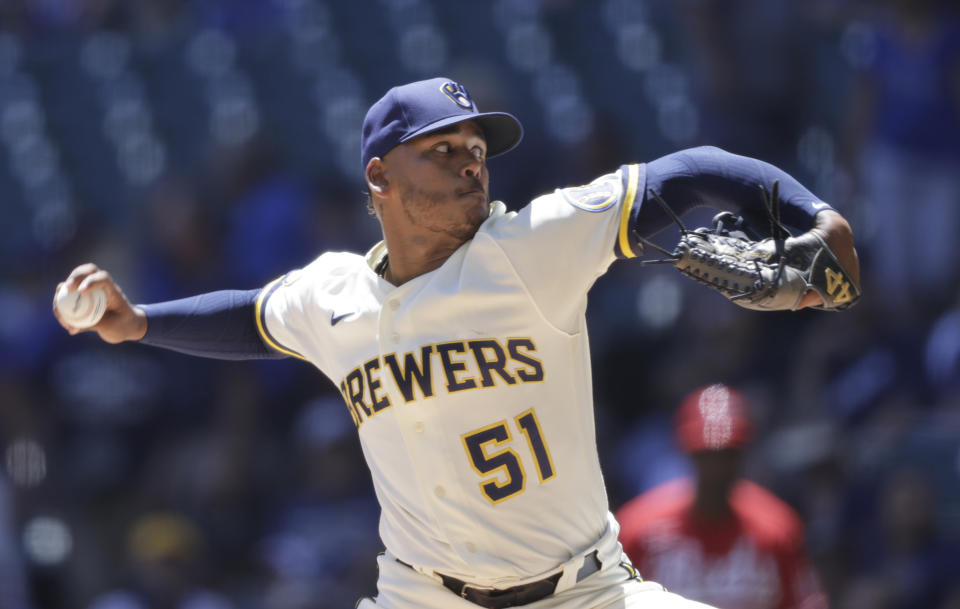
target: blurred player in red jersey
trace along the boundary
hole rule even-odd
[[[755,483],[739,478],[742,453],[753,432],[746,412],[747,406],[744,395],[719,383],[695,390],[685,398],[676,414],[675,425],[678,443],[691,457],[696,473],[696,480],[676,479],[652,489],[625,504],[615,515],[621,524],[620,540],[641,575],[681,595],[725,609],[824,609],[829,604],[804,549],[804,528],[798,516],[788,505]]]

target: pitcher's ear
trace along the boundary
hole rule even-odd
[[[388,188],[389,184],[383,162],[379,157],[374,157],[369,161],[365,170],[365,178],[372,197],[378,195],[383,196]]]

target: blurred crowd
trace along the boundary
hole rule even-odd
[[[442,73],[466,84],[482,109],[513,111],[527,128],[521,148],[490,163],[492,195],[516,209],[538,194],[693,145],[709,144],[779,164],[850,219],[859,242],[865,297],[850,313],[755,313],[739,309],[666,269],[618,263],[594,286],[589,309],[600,452],[612,508],[669,479],[691,472],[672,436],[670,418],[682,397],[696,387],[723,381],[749,396],[756,434],[743,459],[744,474],[785,500],[801,517],[811,558],[834,609],[957,609],[960,605],[960,171],[960,4],[954,0],[466,0],[0,0],[0,451],[0,609],[325,609],[346,607],[375,592],[378,510],[350,417],[332,383],[302,361],[222,362],[192,358],[137,345],[107,346],[91,335],[69,338],[49,313],[54,288],[76,264],[90,260],[111,271],[133,302],[155,302],[219,289],[256,287],[328,250],[366,251],[380,233],[363,205],[358,131],[367,106],[392,85]],[[689,225],[710,221],[693,213]]]

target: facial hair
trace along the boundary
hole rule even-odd
[[[428,230],[446,235],[463,242],[472,238],[489,214],[490,206],[488,197],[483,206],[472,206],[459,218],[452,218],[448,210],[444,208],[463,204],[447,191],[435,191],[423,189],[408,181],[400,185],[400,195],[403,211],[411,222]]]

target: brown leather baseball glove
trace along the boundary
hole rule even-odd
[[[647,263],[670,263],[683,274],[718,291],[737,305],[756,310],[796,310],[808,290],[816,290],[823,302],[815,308],[838,311],[851,307],[861,296],[860,290],[823,239],[813,231],[794,236],[780,223],[777,190],[778,186],[775,182],[771,194],[763,193],[769,219],[771,237],[758,238],[757,233],[746,226],[743,219],[730,212],[722,212],[713,218],[713,226],[687,230],[665,202],[654,193],[655,198],[681,228],[681,239],[671,253],[645,240],[646,244],[666,254],[668,259],[643,261]]]

